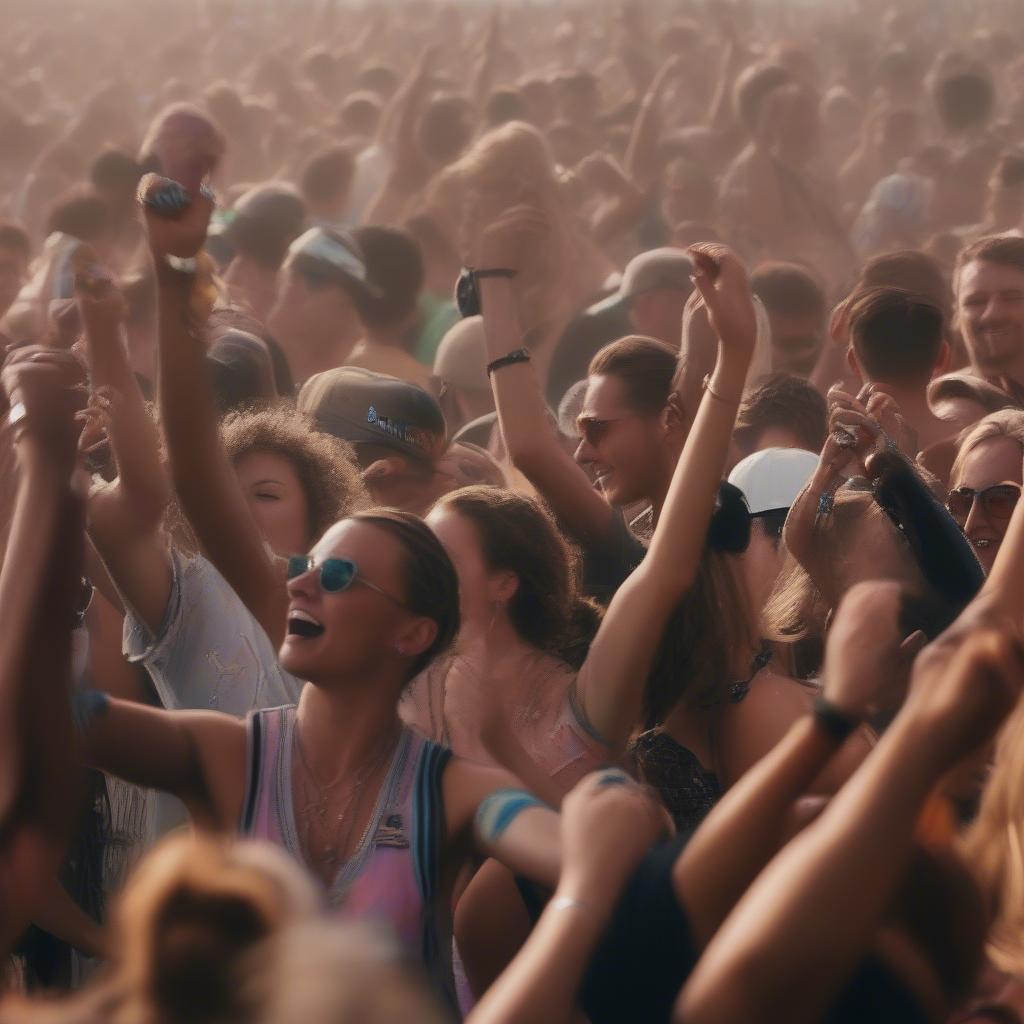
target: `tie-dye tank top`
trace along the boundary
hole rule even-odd
[[[422,960],[443,994],[451,997],[450,916],[439,888],[440,866],[445,825],[441,777],[452,754],[447,749],[424,739],[406,728],[402,732],[364,835],[352,856],[341,868],[327,892],[327,901],[341,916],[379,922],[388,926],[412,956]],[[248,716],[248,775],[240,831],[242,835],[269,841],[289,851],[300,863],[305,863],[297,831],[292,794],[292,772],[296,711],[295,705],[255,711]]]

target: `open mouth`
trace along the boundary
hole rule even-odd
[[[287,623],[287,635],[311,638],[321,636],[324,632],[324,627],[308,613],[300,610],[294,610],[289,615]]]

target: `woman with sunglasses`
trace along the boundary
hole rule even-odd
[[[167,712],[96,696],[84,742],[89,761],[130,781],[172,793],[184,802],[197,826],[223,833],[237,832],[271,841],[287,849],[323,883],[328,901],[346,914],[385,920],[446,987],[447,922],[454,881],[473,850],[502,857],[514,869],[550,883],[552,866],[507,853],[509,817],[474,843],[474,816],[485,797],[516,784],[509,774],[465,763],[405,728],[398,717],[398,702],[409,681],[449,647],[459,625],[458,583],[451,561],[427,525],[411,514],[382,510],[352,515],[332,525],[306,556],[292,557],[280,570],[290,578],[281,591],[287,604],[273,633],[281,636],[280,668],[289,678],[304,681],[297,704],[253,712],[246,721],[213,712]],[[160,224],[150,216],[151,237],[163,285],[160,292],[162,355],[170,343],[201,357],[201,333],[194,329],[194,273],[165,261]],[[186,359],[165,358],[162,385],[178,388]],[[201,243],[206,220],[198,218],[186,242],[174,248]],[[174,239],[189,230],[189,213],[167,233]],[[167,430],[182,429],[168,407],[163,418]],[[523,795],[512,810],[531,810],[537,802]],[[236,558],[242,557],[244,536],[232,548]],[[267,557],[258,543],[248,553]]]
[[[273,706],[296,699],[302,685],[279,667],[274,652],[282,636],[286,602],[283,557],[305,548],[341,515],[365,503],[365,493],[349,446],[312,429],[307,419],[285,405],[232,413],[220,425],[203,344],[182,326],[189,295],[160,257],[158,280],[161,317],[161,416],[177,502],[170,516],[168,476],[160,460],[160,440],[122,346],[124,303],[109,273],[86,259],[80,266],[76,286],[94,392],[90,416],[105,432],[117,477],[94,487],[90,497],[89,534],[99,554],[114,585],[105,595],[125,612],[124,648],[129,660],[145,665],[163,706],[173,709],[211,708],[242,716],[255,707]]]
[[[1022,455],[1024,451],[1024,412],[1008,409],[990,414],[962,435],[951,473],[947,507],[967,538],[986,572],[991,569],[1001,545],[1014,509],[1020,497],[1022,485]]]

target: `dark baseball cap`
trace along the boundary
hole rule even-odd
[[[433,461],[444,453],[447,429],[443,413],[436,399],[420,387],[394,377],[355,367],[341,367],[316,374],[305,382],[298,396],[298,409],[313,419],[317,429],[350,443],[370,443],[387,447],[416,459]]]

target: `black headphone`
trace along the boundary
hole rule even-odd
[[[743,554],[749,546],[751,532],[749,508],[743,493],[738,487],[724,481],[720,484],[707,536],[707,543],[713,550],[733,554]]]

